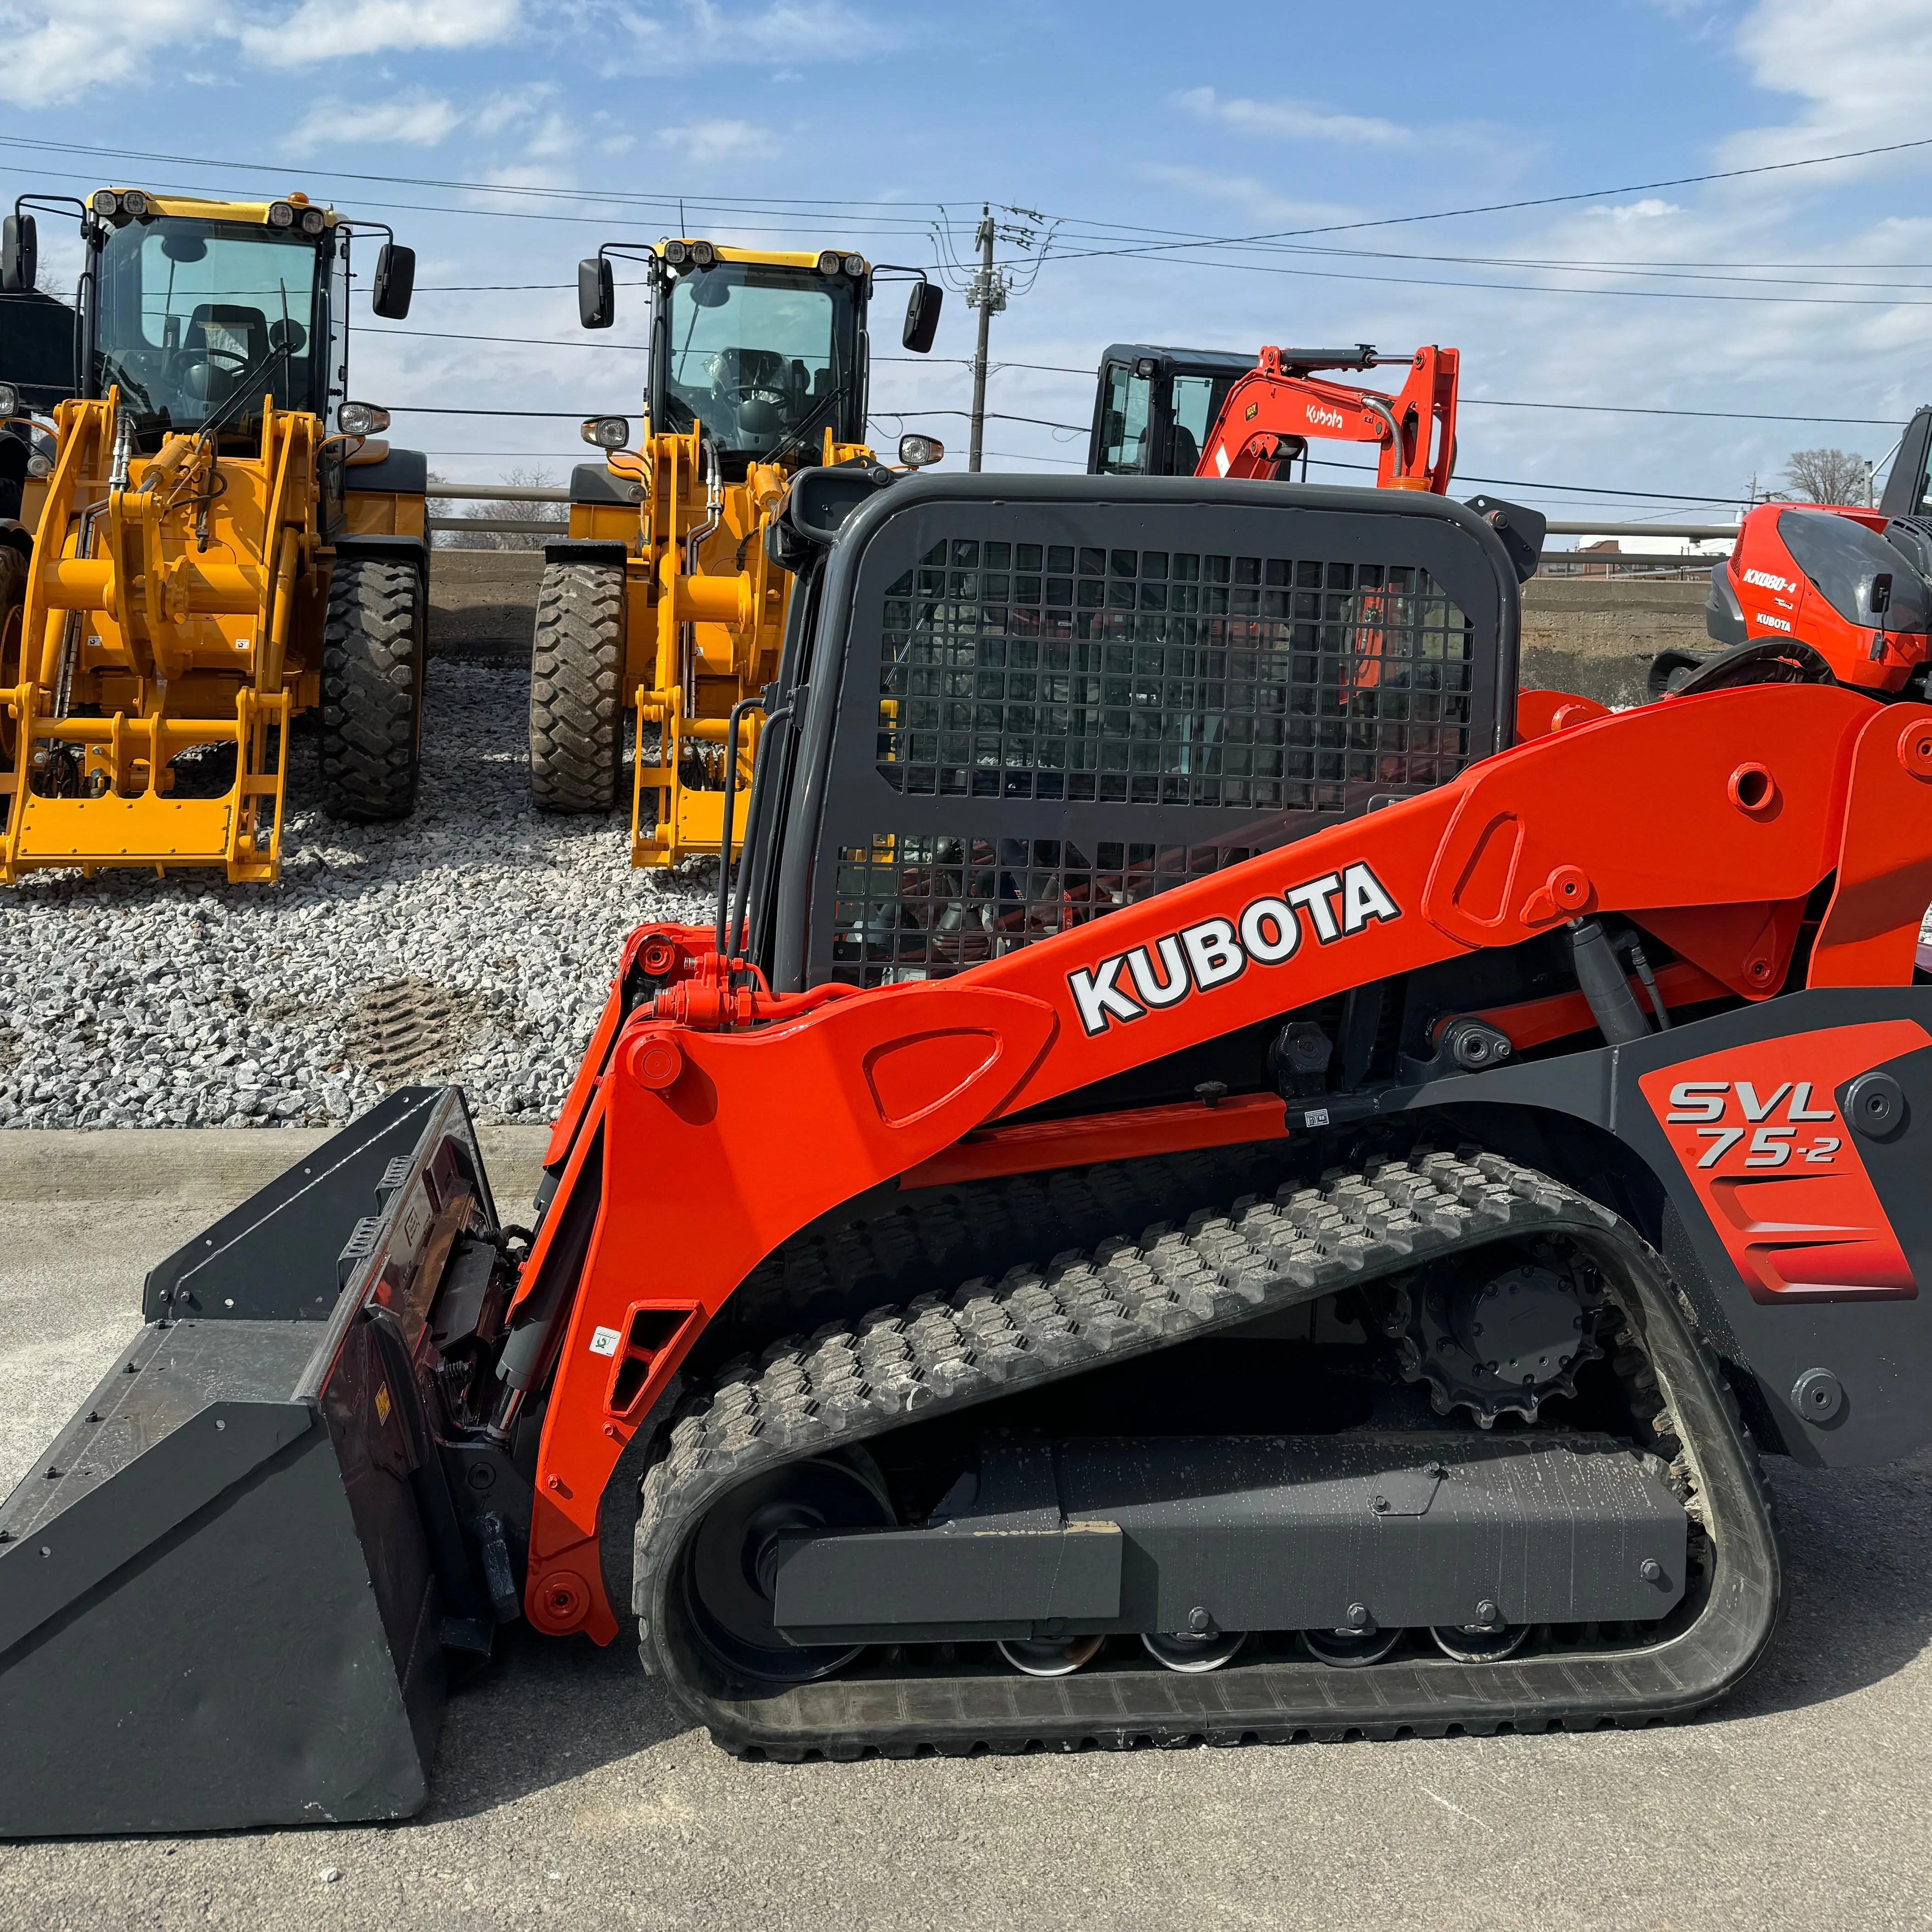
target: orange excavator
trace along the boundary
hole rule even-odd
[[[1254,360],[1227,353],[1117,344],[1105,351],[1099,373],[1088,473],[1285,478],[1312,440],[1350,441],[1378,446],[1377,486],[1446,494],[1454,464],[1459,351],[1432,345],[1393,356],[1362,343],[1351,349],[1263,348]],[[1409,371],[1400,392],[1392,396],[1316,376],[1318,370],[1359,370],[1402,364]]]

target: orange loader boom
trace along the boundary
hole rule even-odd
[[[1255,368],[1235,382],[1206,441],[1196,474],[1204,477],[1271,478],[1282,458],[1301,454],[1311,439],[1372,443],[1379,446],[1376,487],[1447,493],[1454,464],[1459,352],[1453,348],[1425,346],[1408,358],[1408,379],[1394,397],[1312,376],[1318,368],[1369,368],[1387,360],[1365,344],[1353,352],[1263,347]]]

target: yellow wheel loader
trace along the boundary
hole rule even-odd
[[[74,311],[71,380],[50,410],[0,362],[0,472],[17,469],[18,511],[0,518],[0,880],[53,867],[222,867],[230,880],[273,880],[279,866],[291,718],[319,709],[323,805],[337,818],[390,820],[412,810],[417,782],[427,612],[426,459],[380,441],[387,412],[346,397],[352,223],[298,193],[270,202],[217,202],[104,188],[88,200],[23,196],[0,237],[0,277],[10,298],[34,290],[38,244],[33,207],[78,216],[84,255]],[[356,223],[383,235],[372,285],[374,313],[393,320],[408,313],[415,259],[382,224]]]
[[[531,795],[541,810],[602,813],[618,802],[626,707],[635,711],[638,747],[632,797],[633,864],[660,867],[719,851],[729,812],[732,855],[739,851],[758,729],[758,694],[776,675],[790,578],[766,556],[764,538],[792,476],[806,466],[876,462],[866,439],[869,348],[866,316],[875,273],[914,276],[902,340],[919,354],[930,350],[944,296],[922,270],[873,266],[855,252],[766,253],[681,238],[646,248],[610,243],[579,266],[580,320],[587,329],[610,327],[615,315],[614,259],[642,266],[650,294],[650,358],[641,438],[633,448],[628,419],[604,416],[584,423],[583,436],[608,454],[573,471],[568,538],[548,544],[535,628],[530,716]],[[914,467],[944,454],[931,438],[904,438],[901,459]]]

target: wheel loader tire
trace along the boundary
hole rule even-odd
[[[622,758],[623,640],[623,574],[622,568],[596,564],[551,564],[543,572],[536,608],[530,714],[530,761],[532,802],[541,812],[578,814],[608,812],[617,803]]]
[[[419,766],[427,626],[427,597],[422,574],[415,566],[366,558],[337,560],[332,574],[324,629],[321,677],[321,763],[325,811],[334,819],[368,822],[407,817],[416,803]]]

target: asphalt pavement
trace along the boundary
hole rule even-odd
[[[609,1651],[520,1635],[486,1678],[452,1702],[428,1810],[398,1826],[0,1846],[0,1927],[490,1929],[562,1922],[604,1928],[1176,1927],[1614,1928],[1614,1932],[1932,1924],[1932,1455],[1892,1468],[1832,1476],[1772,1463],[1792,1583],[1792,1609],[1771,1655],[1738,1695],[1695,1722],[1634,1732],[790,1767],[740,1764],[685,1725],[622,1642]],[[16,1480],[133,1331],[144,1270],[320,1138],[309,1132],[239,1132],[0,1135],[0,1483]],[[500,1198],[526,1199],[542,1136],[508,1128],[485,1140]]]

